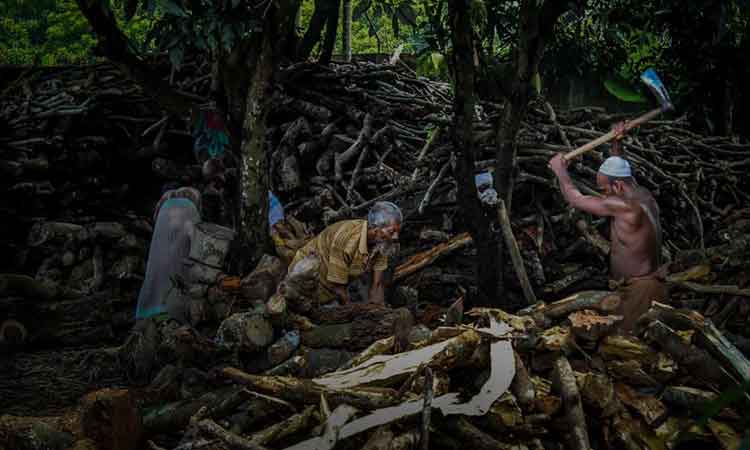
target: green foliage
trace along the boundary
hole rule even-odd
[[[74,0],[10,0],[0,2],[0,9],[5,12],[0,22],[0,63],[22,65],[26,64],[49,65],[90,63],[96,60],[90,50],[96,43],[85,18],[80,12]],[[145,36],[151,22],[144,17],[136,15],[122,29],[138,49],[145,50]],[[118,18],[125,16],[124,6],[116,3],[112,6]]]
[[[613,77],[609,78],[604,81],[604,85],[608,92],[622,101],[636,103],[648,103],[648,99],[639,92],[635,90],[624,81],[614,75]]]
[[[445,80],[449,80],[449,70],[447,58],[442,53],[435,51],[431,52],[427,52],[417,58],[417,73],[422,76],[434,79]]]

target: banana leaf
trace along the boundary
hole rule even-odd
[[[619,79],[614,77],[611,77],[604,81],[604,85],[607,91],[621,101],[632,103],[647,103],[648,101],[646,97],[642,94],[626,84],[626,83]]]

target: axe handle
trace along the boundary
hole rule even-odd
[[[614,130],[612,130],[605,134],[564,155],[563,157],[566,161],[570,161],[572,159],[597,147],[614,139],[616,134]],[[661,113],[664,109],[660,108],[656,108],[646,113],[627,123],[625,127],[625,131],[628,131],[641,125],[649,121]]]

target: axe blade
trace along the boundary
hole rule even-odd
[[[661,105],[663,111],[672,110],[674,107],[669,97],[667,90],[654,69],[650,68],[642,72],[641,79],[648,87],[658,99]]]

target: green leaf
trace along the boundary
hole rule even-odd
[[[160,0],[160,7],[164,10],[166,14],[174,15],[180,17],[186,17],[188,16],[180,4],[179,4],[174,0]]]
[[[354,8],[352,12],[352,19],[357,20],[369,9],[372,0],[360,0]]]
[[[436,72],[440,70],[441,65],[443,64],[445,59],[444,55],[438,52],[432,52],[430,55],[430,59],[433,67]]]
[[[392,26],[393,32],[395,37],[398,38],[400,37],[400,32],[398,16],[393,14],[392,19]]]
[[[634,103],[647,103],[648,101],[642,94],[634,90],[634,89],[615,77],[605,80],[604,85],[607,91],[622,101]]]

